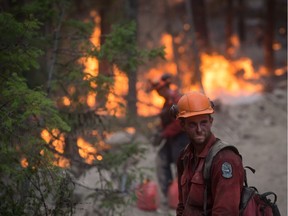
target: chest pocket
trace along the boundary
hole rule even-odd
[[[190,198],[189,200],[189,204],[193,206],[203,206],[204,200],[204,193],[205,187],[204,180],[202,172],[195,172],[195,174],[193,175],[191,180],[190,183],[191,184],[189,194]]]

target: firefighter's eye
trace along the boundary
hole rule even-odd
[[[192,122],[193,123],[189,123],[188,126],[189,128],[193,129],[197,127],[197,124]]]
[[[201,121],[200,125],[203,127],[206,127],[208,125],[208,121],[206,119],[205,121]]]

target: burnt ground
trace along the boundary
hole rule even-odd
[[[248,173],[248,181],[249,185],[258,187],[259,192],[274,191],[278,196],[277,202],[282,215],[287,215],[287,86],[285,83],[284,87],[276,88],[272,92],[250,98],[243,98],[232,104],[218,104],[217,111],[214,115],[214,123],[213,130],[216,136],[229,143],[236,145],[242,155],[244,165],[248,165],[256,169],[256,174]],[[145,216],[168,215],[175,215],[175,210],[169,209],[162,205],[155,211],[145,211],[138,209],[134,201],[126,208],[124,216]],[[148,167],[152,169],[146,173],[153,181],[157,181],[155,174],[155,157],[156,149],[147,142],[148,138],[143,138],[143,144],[147,145],[148,149],[143,159],[137,163],[139,167]],[[95,215],[92,211],[93,204],[84,204],[86,205],[76,207],[76,215]],[[79,181],[92,187],[95,182],[95,172],[90,171],[81,179],[80,177]]]

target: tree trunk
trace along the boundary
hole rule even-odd
[[[101,47],[104,43],[105,44],[106,35],[110,33],[111,27],[110,29],[111,24],[109,21],[109,1],[105,2],[107,3],[100,9],[101,25],[100,23],[101,32],[100,41],[100,45]],[[114,76],[113,75],[113,71],[111,67],[109,62],[107,60],[103,59],[104,60],[99,61],[99,74],[110,77]],[[104,92],[101,94],[97,94],[97,99],[96,97],[97,105],[100,107],[104,107],[107,101],[108,92]]]
[[[127,71],[128,76],[129,74],[127,101],[127,112],[128,122],[132,124],[133,124],[133,121],[135,121],[135,117],[137,116],[137,105],[136,107],[137,97],[136,87],[137,77],[137,70],[133,71]],[[128,0],[126,1],[127,5],[127,15],[129,20],[134,20],[137,24],[137,14],[138,4],[138,0]],[[137,39],[137,29],[135,35],[136,41]],[[138,26],[138,25],[139,24],[135,25]]]
[[[231,0],[227,0],[226,15],[226,22],[225,31],[226,49],[226,57],[229,59],[231,59],[233,52],[232,36],[233,34],[233,22],[234,18],[233,9],[233,1]]]
[[[244,12],[245,10],[244,0],[238,0],[238,22],[237,27],[238,25],[238,31],[240,42],[244,42],[246,39],[245,22]]]
[[[165,19],[167,20],[166,24],[167,32],[172,35],[172,44],[174,61],[176,65],[176,72],[177,76],[175,76],[175,83],[178,87],[179,88],[185,88],[185,84],[183,82],[184,71],[181,66],[183,65],[182,63],[184,55],[187,56],[186,54],[187,52],[180,54],[179,50],[183,45],[186,41],[187,37],[187,35],[183,36],[183,22],[182,18],[179,14],[179,13],[184,12],[182,10],[185,10],[185,5],[179,5],[175,6],[175,5],[171,6],[170,1],[165,1],[165,12],[166,10]],[[176,37],[181,37],[180,35],[182,34],[182,38],[176,42]],[[181,12],[177,11],[176,7],[182,9],[181,11]],[[189,68],[188,63],[189,62],[184,62],[186,63]]]
[[[186,4],[186,8],[188,20],[189,23],[191,28],[190,27],[190,31],[192,42],[192,48],[194,56],[194,66],[193,75],[191,81],[192,84],[199,86],[200,90],[204,91],[201,78],[200,63],[200,58],[199,47],[204,44],[201,44],[200,46],[200,42],[198,42],[196,35],[196,24],[194,28],[194,17],[197,15],[193,15],[191,8],[191,2],[194,0],[186,0],[185,2]]]
[[[266,17],[265,15],[266,21],[265,25],[264,44],[264,59],[265,65],[267,69],[269,74],[272,75],[274,74],[274,55],[273,48],[274,32],[275,14],[275,2],[272,0],[266,0]]]
[[[200,52],[208,52],[210,49],[210,44],[208,32],[206,17],[206,8],[205,1],[197,0],[190,0],[191,4],[190,7],[192,12],[194,28],[196,39]]]

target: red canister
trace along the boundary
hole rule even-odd
[[[172,209],[176,209],[178,204],[178,193],[179,195],[178,188],[178,182],[177,178],[173,180],[173,181],[170,185],[168,189],[168,203],[169,207],[174,208]]]
[[[136,188],[137,206],[138,208],[142,210],[151,211],[156,211],[159,206],[159,195],[158,188],[157,184],[153,181],[149,180],[145,180],[144,182],[137,186],[139,187]]]

